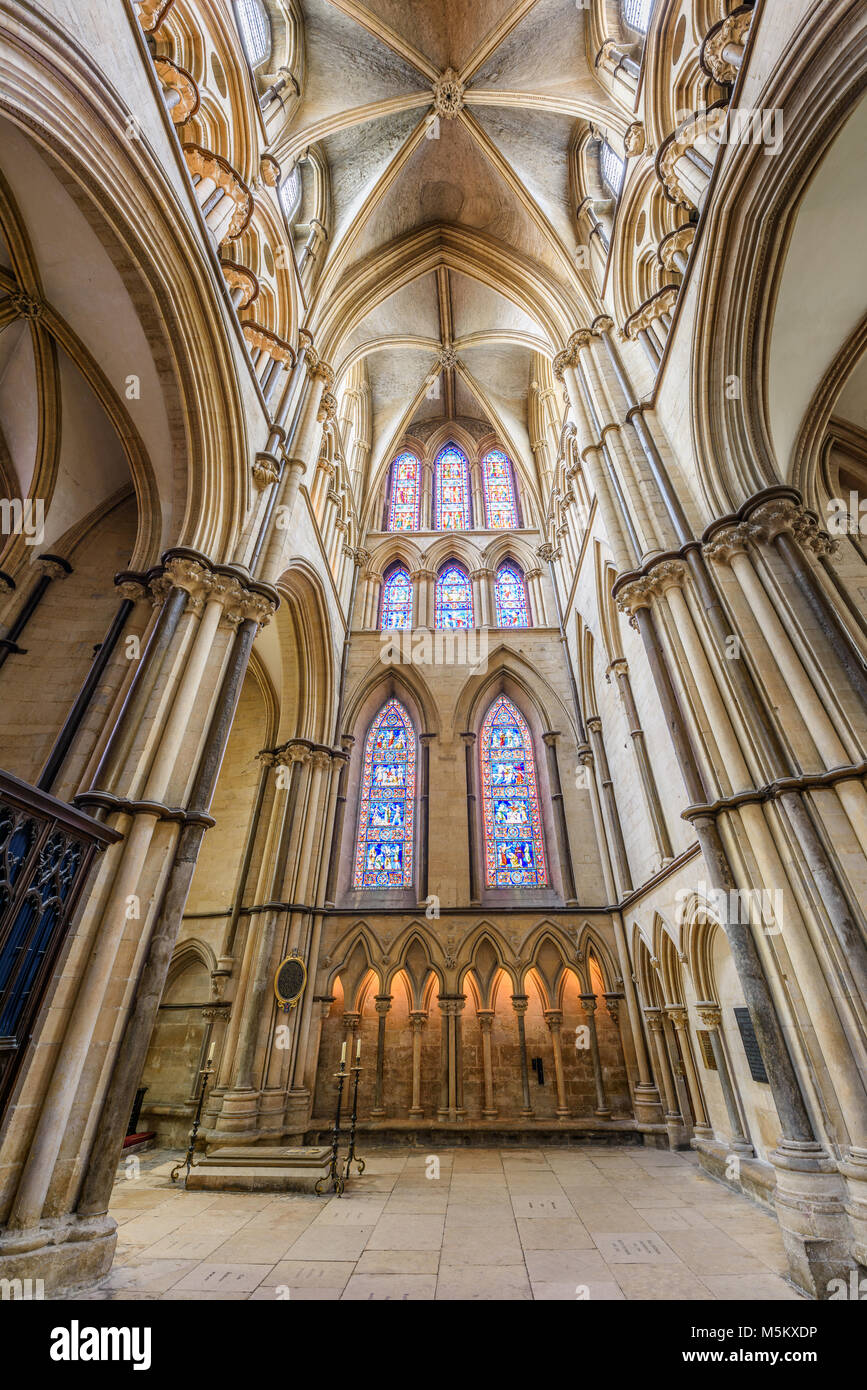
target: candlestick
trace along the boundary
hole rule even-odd
[[[190,1132],[188,1148],[184,1158],[177,1163],[170,1173],[171,1182],[176,1182],[182,1168],[186,1168],[184,1179],[185,1185],[191,1169],[194,1165],[194,1153],[198,1130],[200,1125],[208,1079],[211,1074],[211,1060],[210,1057],[205,1067],[200,1069],[201,1083],[193,1124]]]
[[[357,1107],[358,1089],[361,1067],[357,1062],[352,1069],[354,1077],[352,1104],[352,1112],[350,1126],[349,1145],[344,1165],[344,1178],[348,1178],[350,1174],[350,1169],[353,1162],[357,1163],[359,1175],[363,1173],[365,1166],[365,1161],[355,1155],[355,1142],[357,1115]]]
[[[317,1195],[322,1195],[325,1184],[336,1192],[338,1197],[342,1195],[345,1185],[343,1176],[338,1172],[338,1156],[340,1132],[340,1119],[343,1089],[347,1074],[345,1067],[345,1057],[346,1045],[344,1044],[339,1073],[335,1074],[338,1084],[338,1091],[335,1117],[333,1125],[332,1146],[328,1173],[320,1178],[316,1183],[314,1189]]]

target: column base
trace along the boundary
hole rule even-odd
[[[39,1226],[25,1230],[4,1231],[0,1237],[0,1280],[22,1281],[23,1297],[52,1299],[62,1297],[91,1286],[104,1277],[110,1270],[117,1240],[117,1222],[109,1215],[81,1218],[71,1215],[40,1222]]]
[[[562,1120],[572,1119],[572,1113],[569,1109],[563,1108],[557,1108],[556,1113],[557,1118]]]
[[[424,1112],[421,1107],[411,1107],[407,1113],[408,1118],[415,1119],[423,1118]]]
[[[534,1118],[535,1114],[534,1110],[531,1108],[528,1109],[522,1108],[519,1112],[520,1117],[526,1119],[530,1119]]]
[[[669,1138],[669,1145],[672,1150],[682,1150],[690,1147],[690,1137],[681,1115],[674,1116],[666,1114],[664,1118],[665,1127]]]
[[[813,1298],[822,1300],[839,1297],[840,1279],[846,1288],[854,1264],[849,1249],[850,1230],[845,1208],[846,1190],[843,1178],[832,1158],[819,1144],[783,1141],[768,1156],[777,1173],[774,1204],[788,1259],[790,1276],[794,1284]]]
[[[852,1236],[851,1252],[853,1260],[862,1266],[867,1267],[867,1149],[852,1146],[845,1155],[840,1167],[845,1182],[847,1195],[846,1206],[850,1221]]]
[[[595,1116],[601,1119],[611,1119],[612,1115],[612,1111],[609,1109],[595,1109],[593,1113]]]
[[[658,1124],[663,1122],[663,1114],[661,1101],[656,1087],[650,1084],[637,1084],[633,1092],[633,1110],[635,1119],[638,1124]]]
[[[370,1111],[370,1120],[378,1120],[386,1118],[387,1112],[383,1109],[375,1109]]]
[[[482,1114],[482,1119],[492,1119],[497,1118],[498,1112],[496,1109],[483,1109]]]

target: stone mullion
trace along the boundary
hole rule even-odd
[[[577,902],[573,864],[560,777],[556,742],[559,734],[549,730],[543,736],[543,740],[546,745],[550,791],[556,826],[560,864],[564,888],[564,897],[569,905]]]

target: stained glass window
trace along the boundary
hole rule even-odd
[[[409,629],[412,625],[412,587],[409,572],[401,565],[397,565],[390,572],[383,583],[381,607],[380,627],[383,631],[390,630]]]
[[[287,221],[291,223],[298,211],[302,193],[302,183],[300,169],[297,162],[290,173],[283,179],[279,189],[280,202]]]
[[[404,452],[396,457],[392,462],[391,491],[387,529],[390,531],[417,530],[419,526],[420,480],[420,467],[418,459],[410,452]]]
[[[610,192],[616,196],[619,194],[623,181],[625,170],[625,161],[616,152],[607,141],[603,141],[600,152],[600,165],[602,177]]]
[[[469,471],[466,455],[453,443],[449,443],[438,453],[435,464],[435,506],[436,530],[460,530],[470,528]]]
[[[623,10],[626,23],[636,30],[646,33],[654,0],[624,0]]]
[[[252,67],[256,67],[270,55],[272,47],[271,29],[268,17],[260,0],[236,0],[235,7],[238,25],[246,53]]]
[[[515,705],[504,695],[499,695],[486,715],[481,732],[480,749],[486,871],[487,887],[547,886],[547,878],[532,741],[527,723]]]
[[[522,572],[512,561],[506,561],[497,570],[495,582],[496,619],[497,627],[526,627],[530,626],[525,584]]]
[[[492,449],[482,461],[482,476],[486,521],[488,529],[515,529],[518,525],[517,507],[512,466],[506,454],[501,449]]]
[[[359,819],[353,884],[358,889],[397,889],[413,887],[413,823],[416,765],[415,733],[408,712],[396,699],[390,698],[373,721],[364,748]]]
[[[443,629],[472,628],[474,623],[472,592],[470,579],[465,569],[457,563],[449,563],[439,574],[436,584],[436,628]]]

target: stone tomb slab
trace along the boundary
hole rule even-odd
[[[317,1181],[328,1174],[331,1151],[330,1146],[301,1147],[275,1146],[248,1147],[218,1146],[196,1162],[187,1179],[187,1190],[203,1189],[225,1191],[286,1191],[313,1192]]]

